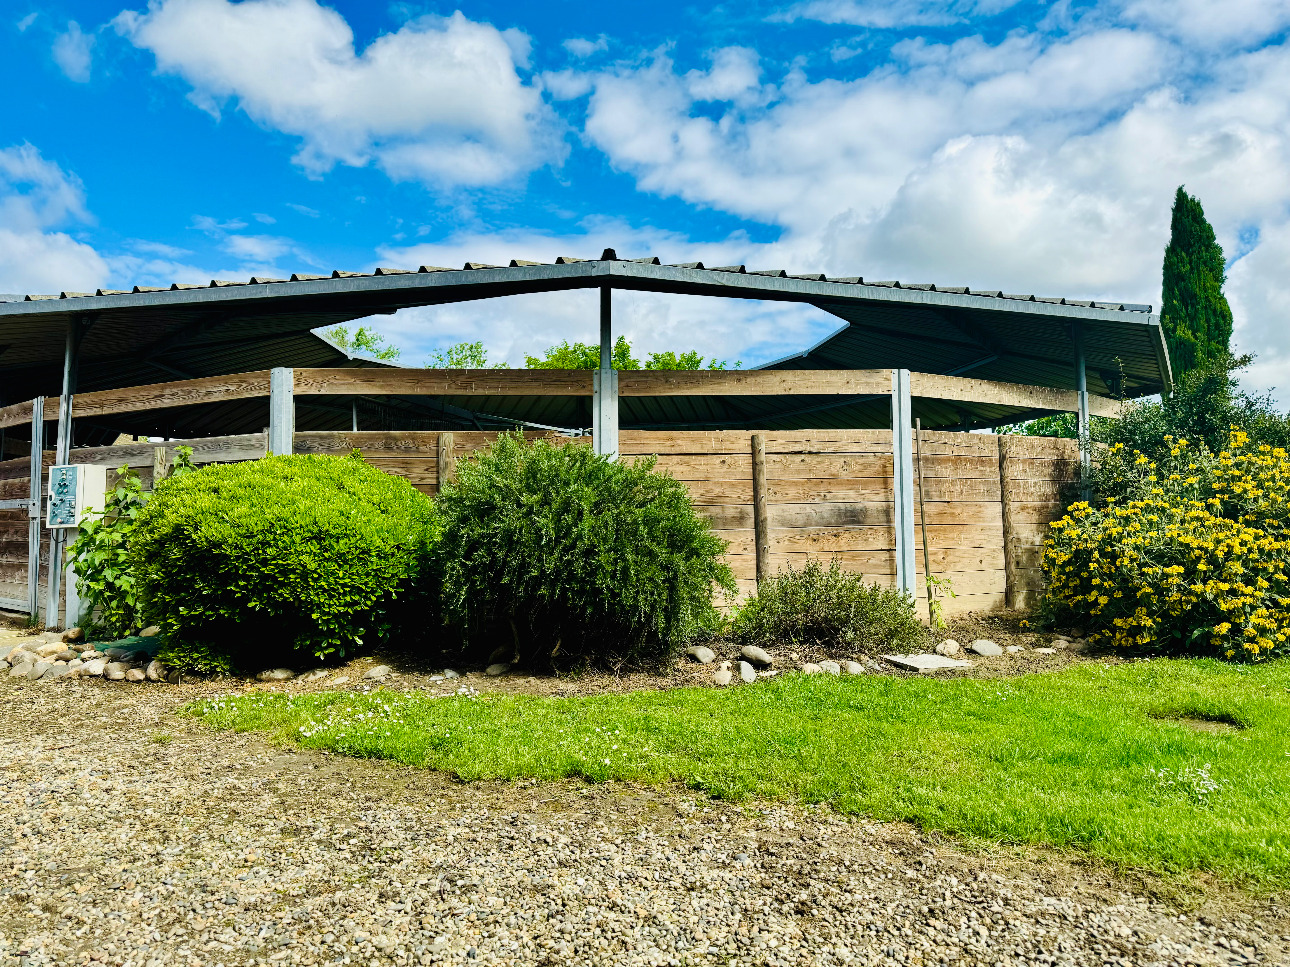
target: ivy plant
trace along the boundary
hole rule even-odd
[[[128,558],[128,544],[136,528],[138,515],[149,498],[138,474],[126,465],[118,468],[116,486],[105,494],[105,505],[101,511],[91,511],[79,525],[77,537],[69,549],[69,559],[78,578],[82,612],[78,617],[87,631],[115,638],[128,636],[141,628],[145,620],[137,587]],[[168,477],[154,483],[154,489],[193,469],[191,447],[178,447],[176,451],[174,465]]]

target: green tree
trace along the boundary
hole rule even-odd
[[[537,357],[525,354],[525,367],[529,369],[598,369],[600,365],[600,346],[578,342],[570,343],[566,340],[559,345],[547,349],[543,357]],[[620,370],[637,370],[641,368],[639,361],[632,357],[630,345],[624,336],[619,336],[613,347],[612,362],[613,368]]]
[[[393,361],[401,356],[401,349],[388,343],[383,335],[371,328],[362,325],[352,333],[345,325],[337,325],[325,331],[325,337],[342,350],[385,361]]]
[[[643,364],[632,355],[632,350],[626,338],[620,335],[614,345],[612,366],[618,370],[726,370],[729,366],[727,361],[714,359],[708,360],[696,351],[678,353],[670,351],[650,353]],[[566,341],[548,349],[543,357],[526,355],[526,368],[571,369],[599,369],[599,346],[579,342],[571,343]],[[739,369],[742,362],[736,361],[731,368]]]
[[[1181,185],[1177,191],[1172,212],[1170,241],[1165,251],[1163,266],[1163,298],[1161,320],[1175,374],[1180,377],[1188,372],[1226,362],[1230,355],[1230,342],[1233,329],[1232,313],[1223,292],[1225,265],[1223,252],[1197,198],[1189,196]]]
[[[488,368],[503,369],[508,368],[507,362],[489,363],[482,341],[474,342],[459,342],[443,350],[438,350],[430,354],[425,365],[429,368],[460,369],[481,369]]]

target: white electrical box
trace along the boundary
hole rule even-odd
[[[49,467],[49,497],[46,524],[48,528],[76,529],[89,510],[102,510],[106,502],[107,480],[107,468],[102,466],[78,465],[58,465]]]

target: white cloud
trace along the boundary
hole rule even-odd
[[[16,22],[16,26],[19,32],[24,32],[35,22],[40,12],[34,11],[26,15]]]
[[[90,291],[105,283],[108,273],[107,263],[92,247],[57,229],[70,223],[87,222],[90,217],[85,207],[83,187],[77,179],[46,159],[30,144],[0,150],[0,292],[16,294],[58,292],[63,290]]]
[[[1281,309],[1286,241],[1290,232],[1290,49],[1280,44],[1208,60],[1149,30],[1126,30],[1102,17],[1067,36],[1017,32],[993,45],[976,36],[947,45],[908,40],[894,47],[893,62],[855,80],[809,79],[800,68],[759,83],[760,99],[741,99],[734,86],[719,93],[730,100],[699,104],[705,92],[663,57],[594,74],[585,131],[616,168],[634,174],[638,188],[781,228],[774,252],[813,271],[1159,304],[1160,266],[1174,189],[1181,183],[1200,196],[1228,252],[1259,230],[1263,237],[1232,273],[1238,347],[1266,357],[1251,377],[1262,379],[1290,362]]]
[[[778,18],[786,20],[805,19],[834,24],[844,24],[870,28],[885,29],[924,26],[944,26],[964,22],[970,17],[995,14],[1016,5],[1021,0],[810,0],[794,6]]]
[[[68,23],[67,30],[56,37],[52,49],[52,54],[56,63],[65,75],[74,82],[87,83],[90,79],[93,47],[95,43],[95,38],[82,32],[81,28],[74,20]]]
[[[586,59],[594,54],[608,50],[608,38],[602,33],[595,41],[584,38],[571,38],[564,41],[562,46],[574,57],[580,59]]]
[[[418,180],[438,186],[496,185],[563,156],[563,144],[555,120],[535,87],[521,79],[517,69],[528,57],[527,37],[470,20],[458,12],[448,17],[420,17],[356,52],[352,30],[339,13],[310,0],[151,0],[146,12],[125,11],[115,19],[116,28],[136,45],[154,52],[160,72],[178,75],[192,86],[191,100],[216,116],[230,98],[256,122],[302,139],[296,161],[312,174],[321,174],[337,163],[358,166],[375,163],[396,179]]]
[[[1206,48],[1230,45],[1245,45],[1276,35],[1290,26],[1290,0],[1123,0],[1121,16],[1128,22],[1148,27],[1161,33]]]

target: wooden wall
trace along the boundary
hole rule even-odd
[[[923,507],[932,573],[948,580],[957,597],[943,600],[947,614],[1028,606],[1042,587],[1040,560],[1045,530],[1073,497],[1079,461],[1076,441],[924,431],[921,445],[922,494],[915,492],[915,554],[920,599],[924,596]],[[763,432],[771,570],[837,558],[845,568],[887,585],[895,582],[891,433],[883,430]],[[685,483],[698,510],[729,543],[728,558],[744,595],[755,589],[756,567],[753,501],[753,431],[622,431],[619,442],[623,458],[657,457],[657,467]],[[349,454],[356,447],[373,466],[405,478],[427,495],[439,491],[441,466],[446,472],[496,437],[490,432],[304,432],[295,434],[295,453]],[[0,598],[25,599],[26,511],[0,511]],[[198,464],[259,459],[265,452],[264,433],[168,443],[163,446],[191,445]],[[137,443],[73,451],[73,462],[133,467],[150,487],[158,443]],[[26,496],[27,460],[0,461],[0,497]],[[47,574],[47,542],[42,542],[42,584]]]

